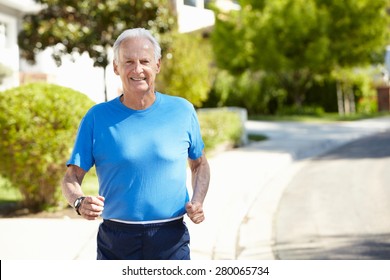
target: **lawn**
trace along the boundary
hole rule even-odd
[[[18,189],[13,187],[11,183],[5,178],[0,176],[0,211],[10,205],[14,205],[22,200],[22,196]],[[98,181],[95,169],[93,167],[86,175],[83,181],[82,187],[85,194],[88,195],[98,195]],[[61,205],[67,205],[67,204],[64,198]],[[60,189],[60,184],[59,187]]]
[[[319,116],[313,115],[261,115],[249,116],[250,121],[251,120],[274,121],[286,121],[309,122],[326,122],[349,121],[353,121],[372,118],[390,115],[390,112],[377,112],[379,113],[369,114],[370,115],[364,114],[357,114],[346,115],[342,116],[337,113],[325,113]]]

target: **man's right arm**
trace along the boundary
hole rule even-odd
[[[68,202],[72,207],[77,198],[84,196],[81,186],[83,180],[86,173],[86,171],[79,167],[75,165],[69,165],[66,172],[62,182],[62,191],[64,196]],[[101,214],[103,210],[104,204],[104,198],[100,196],[95,197],[91,196],[87,196],[82,202],[79,209],[80,215],[89,220],[93,220],[98,218]]]

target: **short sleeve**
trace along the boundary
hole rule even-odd
[[[198,118],[195,109],[193,108],[192,112],[190,128],[190,136],[189,134],[190,140],[190,145],[188,150],[188,154],[189,158],[193,160],[197,159],[202,156],[204,147],[204,143],[202,138],[200,126]]]
[[[69,160],[67,162],[67,166],[71,165],[75,165],[87,171],[94,165],[93,148],[93,120],[92,115],[87,113],[84,117],[80,123],[77,134],[73,150]]]

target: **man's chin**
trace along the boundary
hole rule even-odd
[[[149,93],[153,93],[155,91],[150,88],[152,87],[146,86],[140,86],[138,87],[134,87],[133,86],[132,91],[138,94],[140,94],[144,95]]]

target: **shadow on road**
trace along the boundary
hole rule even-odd
[[[390,157],[390,131],[386,131],[378,134],[360,139],[347,144],[335,149],[324,155],[313,159],[315,161],[327,160],[344,159],[352,159],[375,158],[381,158]],[[370,147],[370,149],[365,149],[361,147]]]
[[[301,240],[294,240],[278,243],[274,248],[274,253],[277,259],[292,260],[390,260],[390,233],[385,234],[363,235],[348,235],[326,236],[317,237],[315,236],[306,236],[301,238]]]

